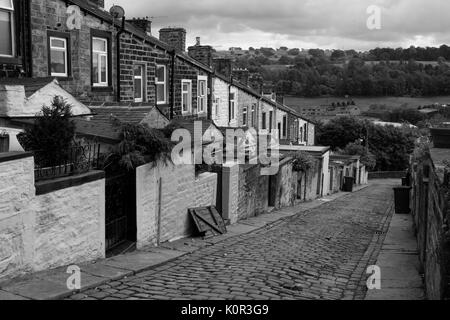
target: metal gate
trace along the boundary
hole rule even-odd
[[[135,172],[131,173],[123,173],[112,176],[106,178],[105,190],[105,194],[106,242],[106,251],[109,251],[128,241],[132,242],[136,242],[136,193]]]

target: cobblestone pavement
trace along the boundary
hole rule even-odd
[[[367,266],[375,263],[391,217],[392,197],[392,185],[380,182],[360,191],[325,204],[317,208],[280,221],[270,226],[252,233],[232,238],[182,257],[149,271],[72,296],[71,299],[261,299],[363,299],[366,291],[365,286]]]

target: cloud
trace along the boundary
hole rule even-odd
[[[154,17],[154,30],[167,26],[181,26],[186,28],[188,33],[188,43],[194,43],[195,36],[202,36],[202,42],[221,48],[233,46],[249,47],[270,46],[341,48],[367,49],[379,46],[441,45],[450,39],[450,21],[445,14],[450,11],[450,1],[444,0],[282,0],[275,1],[261,0],[154,0],[148,1],[126,0],[106,0],[107,8],[113,4],[121,5],[125,8],[128,18],[145,16]],[[371,4],[381,7],[381,30],[369,30],[365,24],[368,18],[367,9]]]

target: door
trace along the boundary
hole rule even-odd
[[[127,242],[136,243],[136,193],[135,172],[130,173],[121,173],[110,176],[107,176],[105,184],[105,220],[106,249],[107,253]]]

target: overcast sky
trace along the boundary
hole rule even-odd
[[[148,16],[153,18],[153,35],[158,37],[158,28],[170,26],[184,27],[187,31],[187,45],[193,45],[197,36],[201,36],[202,44],[212,45],[219,50],[231,47],[275,47],[286,46],[290,48],[309,48],[352,49],[363,50],[380,47],[439,46],[443,44],[450,44],[450,1],[444,0],[269,0],[106,0],[107,10],[114,4],[124,6],[127,18]],[[367,8],[372,5],[381,7],[381,30],[368,30],[367,25],[368,15]]]

